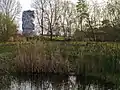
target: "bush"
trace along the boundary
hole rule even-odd
[[[0,13],[0,41],[3,42],[8,41],[10,38],[11,36],[12,38],[13,34],[14,36],[17,30],[17,25],[13,22],[15,21],[11,21],[13,20],[9,17]]]

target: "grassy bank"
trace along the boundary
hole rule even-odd
[[[119,75],[120,71],[120,44],[118,43],[100,43],[82,42],[47,42],[49,41],[41,42],[43,41],[39,42],[24,43],[4,44],[0,44],[2,45],[0,48],[0,57],[1,67],[2,65],[1,70],[16,72],[22,72],[41,73],[41,72],[48,73],[57,73],[66,74],[75,73],[76,75],[80,74],[85,75],[90,75],[102,77],[102,78],[110,80],[114,79],[115,80],[114,78]]]

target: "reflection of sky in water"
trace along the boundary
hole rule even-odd
[[[19,84],[17,83],[11,86],[11,90],[75,90],[79,90],[80,88],[78,89],[78,85],[75,85],[77,86],[73,88],[73,87],[68,86],[69,88],[70,89],[66,88],[65,87],[64,85],[60,87],[62,88],[57,87],[59,88],[57,88],[53,87],[51,83],[49,83],[49,88],[46,88],[43,84],[42,87],[37,86],[39,87],[32,86],[30,83],[21,83],[21,85],[17,85]],[[86,85],[85,90],[98,90],[98,86],[96,85],[97,86],[93,85],[89,85],[91,86],[87,86]],[[101,88],[102,89],[99,88],[99,90],[105,90]],[[82,89],[83,88],[81,88],[81,89]],[[110,90],[110,89],[109,88],[109,90]]]
[[[62,76],[58,77],[55,78],[55,76],[47,78],[41,78],[40,80],[40,78],[30,80],[32,79],[29,76],[26,80],[26,76],[25,78],[20,78],[22,77],[18,78],[6,76],[2,76],[0,80],[2,79],[3,80],[2,83],[3,81],[2,85],[0,82],[0,90],[116,90],[114,89],[110,89],[107,87],[103,86],[103,83],[105,86],[104,82],[102,82],[102,86],[99,82],[95,84],[95,81],[94,80],[91,81],[94,81],[93,83],[88,80],[84,82],[84,80],[81,80],[81,79],[77,81],[75,77],[73,76],[69,77],[70,78],[68,79],[66,81],[66,78],[69,78],[67,77],[65,78],[61,77]],[[10,89],[6,89],[5,89],[5,87],[8,88]],[[86,82],[87,82],[87,84],[83,84]],[[12,83],[11,81],[12,79]],[[112,87],[111,85],[110,87]],[[117,90],[119,90],[118,88]],[[10,85],[10,88],[9,87]]]
[[[92,84],[88,85],[86,85],[84,89],[82,88],[85,86],[81,85],[76,84],[74,87],[72,84],[68,84],[62,83],[58,85],[55,84],[51,82],[47,81],[46,81],[41,84],[43,85],[38,84],[34,85],[31,84],[31,82],[18,83],[19,82],[12,82],[11,89],[10,90],[113,90],[111,89],[105,89],[104,87],[100,87],[97,85]]]

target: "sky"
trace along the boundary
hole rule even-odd
[[[22,11],[31,9],[31,0],[17,0],[21,2],[20,3],[22,7]]]

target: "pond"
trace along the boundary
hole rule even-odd
[[[63,75],[43,74],[31,74],[27,75],[29,74],[26,74],[22,75],[1,75],[0,78],[1,82],[0,80],[0,90],[117,90],[119,89],[115,89],[115,85],[114,84],[110,82],[106,82],[105,80],[102,80],[98,78],[90,76],[84,77],[80,75],[78,76],[71,76]]]

